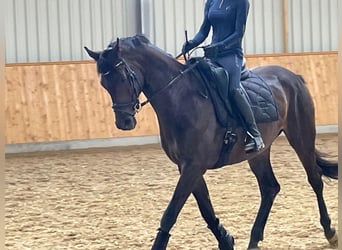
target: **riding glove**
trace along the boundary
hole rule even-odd
[[[220,50],[220,46],[218,45],[209,45],[205,47],[204,50],[205,57],[213,59],[216,58]]]
[[[183,55],[185,54],[194,48],[198,45],[194,40],[188,40],[190,41],[186,41],[183,45],[182,49],[182,53]]]

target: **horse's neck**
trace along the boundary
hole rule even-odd
[[[146,96],[152,101],[157,98],[167,98],[171,95],[169,89],[173,86],[171,85],[177,84],[181,75],[183,68],[181,64],[179,64],[175,61],[163,59],[152,60],[148,62],[145,62],[144,75],[144,86],[143,91]]]

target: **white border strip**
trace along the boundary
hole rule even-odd
[[[338,133],[338,125],[323,125],[325,126],[321,125],[323,126],[316,126],[316,132],[317,134],[332,133]]]
[[[126,137],[114,138],[92,139],[86,140],[79,140],[59,141],[47,142],[29,143],[9,144],[5,145],[5,153],[9,154],[14,153],[26,153],[33,152],[52,151],[67,150],[78,149],[101,148],[121,146],[145,145],[150,144],[160,144],[160,137],[157,135],[155,136]],[[326,126],[317,126],[316,129],[317,134],[332,133],[338,133],[338,125],[328,125]]]
[[[5,145],[5,153],[11,154],[12,153],[26,153],[31,152],[52,151],[67,150],[78,149],[101,148],[121,146],[141,145],[154,144],[160,143],[160,136],[143,136],[141,137],[130,137],[110,138],[96,139],[80,140],[58,141],[49,142],[27,143],[9,144]]]

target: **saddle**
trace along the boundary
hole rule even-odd
[[[188,60],[188,64],[196,63],[195,68],[201,76],[213,103],[217,119],[221,126],[227,127],[229,122],[229,116],[234,118],[239,121],[240,124],[243,124],[239,115],[235,112],[234,103],[231,103],[228,97],[229,83],[229,76],[227,71],[223,68],[216,65],[206,58],[195,57]],[[256,123],[264,123],[278,120],[278,111],[271,91],[269,87],[263,79],[245,67],[241,73],[241,87],[247,98],[255,117]]]

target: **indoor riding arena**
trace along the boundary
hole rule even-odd
[[[178,169],[161,148],[158,119],[150,103],[144,106],[136,116],[137,124],[135,129],[127,131],[116,129],[111,97],[100,85],[95,63],[83,50],[84,45],[96,51],[104,49],[111,40],[143,33],[155,45],[173,56],[178,55],[185,40],[184,29],[190,38],[195,34],[202,22],[204,0],[187,1],[183,0],[120,0],[80,1],[16,0],[7,2],[6,21],[6,82],[5,211],[5,245],[8,250],[80,249],[84,250],[151,249],[163,214],[173,194],[179,178]],[[248,68],[264,65],[280,65],[303,77],[312,97],[315,109],[316,133],[316,148],[325,154],[325,160],[338,161],[338,143],[337,18],[338,0],[250,0],[250,9],[243,45]],[[271,163],[281,189],[275,200],[265,227],[264,238],[259,244],[260,250],[317,250],[338,249],[327,241],[321,224],[317,200],[301,162],[282,133],[271,146]],[[250,238],[251,230],[259,208],[261,198],[258,183],[248,164],[244,162],[208,171],[204,175],[216,215],[229,233],[235,238],[235,250],[247,249]],[[167,250],[189,249],[218,250],[217,241],[202,217],[194,197],[190,195],[172,228]],[[338,180],[323,177],[324,196],[332,227],[338,229]],[[147,98],[142,94],[139,99],[143,101]]]

